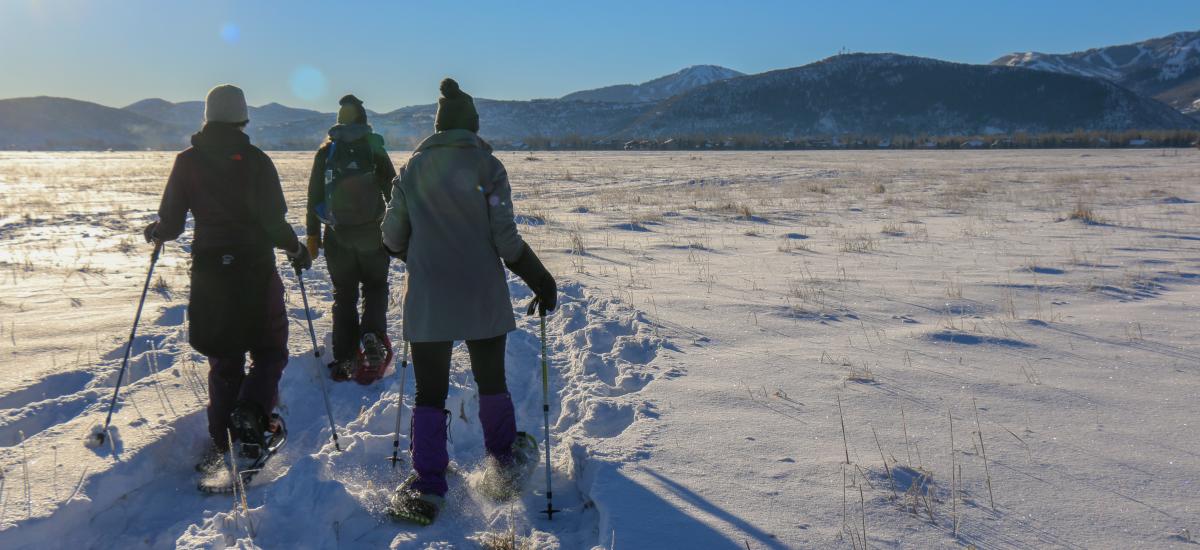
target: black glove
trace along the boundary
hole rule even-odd
[[[554,310],[557,305],[557,295],[556,284],[554,279],[531,248],[526,243],[521,253],[515,262],[505,262],[506,266],[523,280],[535,294],[535,299],[530,303],[527,314],[533,315],[535,308],[542,317],[548,312]]]
[[[311,268],[312,264],[312,257],[309,252],[307,247],[302,243],[297,243],[297,251],[285,252],[293,268],[298,272],[302,270]]]
[[[145,228],[143,233],[145,240],[145,242],[149,243],[156,242],[161,242],[161,240],[155,236],[155,231],[159,223],[156,221],[151,223]]]

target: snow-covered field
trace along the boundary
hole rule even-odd
[[[976,547],[981,548],[1194,548],[1200,535],[1200,186],[1200,151],[1061,151],[705,153],[501,153],[513,181],[523,231],[562,284],[563,306],[548,322],[552,367],[555,503],[564,513],[545,520],[541,476],[520,502],[495,506],[457,487],[443,516],[429,529],[392,523],[380,513],[381,500],[408,469],[389,465],[399,380],[331,386],[343,453],[331,445],[296,281],[287,274],[292,358],[281,385],[291,440],[248,491],[248,513],[237,512],[232,497],[199,495],[191,467],[202,444],[205,364],[186,344],[187,242],[169,244],[159,264],[116,415],[114,444],[92,451],[80,442],[104,418],[149,257],[139,231],[152,217],[173,156],[155,153],[0,153],[0,548],[251,547],[274,548],[477,547],[642,548]],[[524,316],[509,341],[509,377],[521,427],[541,436],[537,325]],[[483,454],[466,354],[456,353],[451,396],[452,459],[467,478]],[[298,227],[310,153],[274,153]],[[330,290],[322,258],[307,277],[318,333],[328,339]],[[393,302],[399,303],[403,266],[393,266]],[[530,295],[513,279],[514,312]]]

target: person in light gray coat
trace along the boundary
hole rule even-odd
[[[392,502],[399,517],[425,524],[434,520],[447,490],[445,471],[447,465],[445,400],[448,392],[451,353],[454,341],[466,341],[480,398],[480,418],[488,455],[501,471],[519,472],[531,459],[536,466],[536,440],[517,431],[512,401],[505,384],[504,361],[507,333],[516,328],[504,269],[505,265],[524,280],[535,294],[536,307],[543,316],[557,304],[555,281],[517,231],[506,170],[487,143],[478,137],[479,121],[472,99],[451,79],[444,79],[435,120],[436,133],[423,141],[397,175],[382,225],[384,246],[390,254],[405,262],[408,280],[404,301],[403,335],[412,345],[416,392],[411,438],[415,474],[401,486]]]

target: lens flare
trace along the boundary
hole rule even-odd
[[[290,86],[293,94],[302,99],[308,101],[314,101],[319,99],[326,94],[328,87],[328,83],[324,75],[319,69],[307,65],[303,65],[296,68],[292,73],[290,79]]]
[[[240,39],[240,28],[235,24],[231,22],[228,22],[223,24],[220,30],[220,36],[223,41],[230,44],[236,44]]]

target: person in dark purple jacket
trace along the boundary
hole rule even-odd
[[[261,444],[278,400],[278,383],[289,356],[287,348],[288,328],[281,280],[276,270],[273,249],[284,250],[296,270],[311,268],[311,257],[285,219],[287,210],[277,170],[268,156],[252,144],[243,130],[249,119],[243,92],[230,84],[212,88],[206,99],[204,127],[191,138],[192,146],[177,155],[158,212],[159,219],[143,231],[147,242],[173,241],[183,233],[189,210],[194,220],[190,297],[188,307],[189,343],[208,358],[210,366],[208,420],[213,445],[197,468],[203,470],[219,466],[221,454],[228,451],[228,429],[238,441]],[[245,366],[245,352],[249,352],[254,363],[247,374]]]

